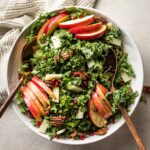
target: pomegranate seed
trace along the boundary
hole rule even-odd
[[[53,82],[55,82],[55,79],[50,80]]]
[[[60,82],[58,83],[61,83],[61,80],[60,79],[56,81]]]
[[[81,140],[84,140],[85,138],[85,134],[84,136],[83,134],[79,136],[80,141]]]
[[[40,127],[41,123],[39,120],[37,123],[36,121],[36,126],[39,127]]]
[[[47,83],[48,86],[52,88],[53,87],[58,87],[61,81],[62,80],[58,80],[52,79],[52,80],[48,82],[50,83]]]
[[[55,79],[52,79],[51,82],[54,87],[55,84]]]
[[[73,103],[76,104],[77,104],[78,101],[77,98],[74,98]]]
[[[85,16],[82,14],[78,17],[83,18]]]
[[[49,115],[49,111],[48,109],[45,113],[45,115]]]
[[[56,135],[55,133],[54,138],[59,139],[59,135],[57,133]]]
[[[59,85],[59,84],[56,80],[54,83],[54,87],[58,87]]]

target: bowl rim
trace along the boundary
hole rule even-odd
[[[132,43],[136,49],[136,53],[138,53],[139,57],[140,65],[142,73],[141,74],[141,83],[142,83],[139,91],[141,92],[137,94],[139,95],[139,97],[141,96],[142,92],[142,90],[144,79],[143,63],[141,55],[139,50],[135,42],[132,37],[126,29],[121,25],[117,22],[112,19],[107,15],[101,11],[100,10],[88,7],[78,6],[66,6],[64,7],[63,7],[49,11],[47,12],[55,12],[59,11],[63,9],[72,7],[84,9],[88,11],[91,11],[95,13],[98,13],[107,18],[117,25],[121,30],[125,31],[126,35],[130,38],[129,39]],[[89,141],[85,139],[86,140],[72,140],[72,143],[69,139],[69,143],[67,140],[53,139],[52,141],[56,142],[57,143],[72,145],[79,145],[88,144],[92,143],[97,142],[106,138],[113,134],[118,130],[125,124],[125,119],[124,121],[123,116],[120,120],[120,125],[109,134],[108,134],[101,139],[100,138],[94,139],[93,139]],[[12,55],[16,44],[20,38],[23,33],[24,32],[25,32],[28,27],[34,23],[37,18],[33,19],[28,25],[23,28],[14,42],[11,48],[10,53],[8,58],[7,67],[7,81],[6,85],[8,94],[10,94],[10,92],[8,80],[9,75],[8,74],[9,69],[10,61]],[[22,121],[24,122],[24,124],[34,132],[41,136],[42,137],[46,139],[50,139],[48,138],[47,138],[42,134],[33,130],[33,128],[22,118],[20,114],[16,109],[13,103],[12,104],[14,110]],[[140,100],[140,98],[139,98],[131,105],[133,105],[132,110],[128,113],[130,117],[131,116],[137,107],[138,104]],[[78,141],[79,142],[74,142],[74,141]]]

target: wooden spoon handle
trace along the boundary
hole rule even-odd
[[[0,108],[0,118],[1,118],[3,114],[13,99],[21,85],[24,79],[24,77],[22,77],[19,81],[19,82],[16,86],[12,93],[4,102]]]
[[[146,150],[146,148],[143,143],[140,137],[139,136],[134,124],[133,123],[126,110],[124,107],[120,106],[119,109],[125,120],[127,125],[135,140],[139,148],[139,150]]]

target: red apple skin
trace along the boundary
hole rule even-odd
[[[98,111],[101,115],[102,117],[106,116],[104,115],[108,113],[107,112],[104,108],[103,103],[102,105],[101,101],[96,92],[93,92],[92,95],[92,100],[94,104]]]
[[[94,32],[98,30],[102,27],[102,23],[100,22],[95,24],[84,26],[82,26],[71,28],[69,30],[70,33],[76,34],[80,33],[79,34],[83,33],[87,33]]]
[[[22,94],[29,99],[30,99],[30,103],[36,112],[40,115],[41,115],[41,113],[39,109],[34,101],[30,95],[29,95],[24,92],[26,87],[25,86],[21,88]]]
[[[37,121],[42,121],[41,117],[40,116],[37,111],[36,111],[32,105],[32,99],[28,98],[30,97],[27,98],[27,97],[23,95],[23,98],[29,110],[33,116]]]
[[[110,110],[111,112],[111,106],[109,102],[105,97],[105,96],[108,91],[103,85],[99,84],[97,84],[96,87],[96,92],[98,95],[100,99],[104,99],[106,104],[104,105],[108,105],[107,106]]]
[[[45,109],[47,106],[47,101],[49,101],[47,95],[42,91],[41,91],[35,83],[31,81],[30,80],[27,84],[27,85],[33,92],[42,104],[44,107]]]
[[[90,17],[85,20],[84,19],[85,17],[78,19],[71,20],[66,22],[60,23],[59,24],[60,29],[61,28],[68,29],[79,26],[84,26],[89,24],[94,21],[94,16],[92,15],[90,16],[88,16]],[[75,23],[76,20],[80,20],[76,22]],[[69,25],[68,23],[69,21]]]
[[[37,43],[39,40],[42,36],[45,30],[50,23],[54,18],[55,17],[52,18],[47,20],[38,32],[37,39]]]
[[[97,89],[101,90],[104,95],[106,95],[107,92],[108,94],[108,90],[102,85],[98,83],[96,86],[96,90]]]
[[[50,35],[58,26],[59,23],[67,20],[69,16],[68,14],[64,13],[60,14],[58,16],[54,17],[54,19],[49,23],[44,32],[45,32],[46,35]]]
[[[25,86],[22,90],[23,95],[25,95],[27,97],[33,98],[32,99],[35,103],[37,106],[39,110],[42,115],[45,115],[44,109],[43,108],[39,101],[36,97],[32,91],[29,87]]]
[[[32,76],[32,81],[44,90],[45,90],[45,91],[48,95],[54,99],[56,99],[56,97],[54,93],[52,91],[47,85],[47,84],[42,81],[42,80],[35,76],[33,78]],[[49,105],[49,101],[47,101],[48,103]]]
[[[97,39],[101,37],[105,34],[106,30],[106,25],[103,25],[102,28],[101,28],[97,31],[89,33],[80,34],[76,34],[75,37],[76,38],[80,39],[81,40],[92,40]]]

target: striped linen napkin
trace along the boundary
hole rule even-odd
[[[96,0],[33,0],[20,0],[22,1],[14,0],[0,0],[0,93],[6,89],[6,74],[8,57],[10,52],[11,47],[16,38],[20,32],[23,28],[25,26],[29,23],[42,12],[49,11],[56,8],[60,8],[62,6],[67,6],[72,5],[81,6],[94,7]]]

